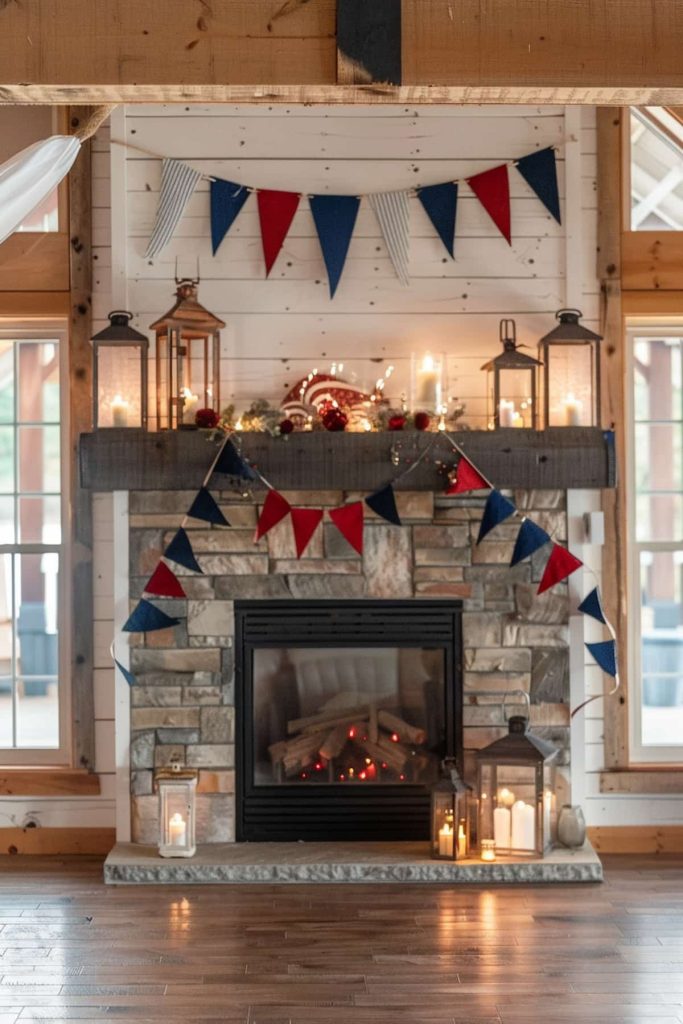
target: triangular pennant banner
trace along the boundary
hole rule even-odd
[[[577,558],[567,549],[558,544],[554,544],[536,594],[541,594],[559,582],[565,579],[583,565],[582,561]]]
[[[492,168],[466,180],[472,189],[482,205],[510,245],[511,243],[511,225],[508,168],[505,164]]]
[[[152,632],[162,630],[178,624],[179,620],[171,617],[151,603],[143,598],[139,602],[121,629],[126,632]]]
[[[537,550],[550,541],[550,535],[529,518],[523,518],[515,544],[510,566],[510,568],[529,557]]]
[[[155,221],[145,254],[146,260],[155,257],[169,242],[201,175],[198,171],[178,160],[166,158],[162,161],[160,192]]]
[[[457,466],[455,482],[450,485],[444,494],[451,495],[477,490],[489,489],[491,484],[484,478],[469,460],[465,456],[461,456]]]
[[[262,239],[263,250],[266,267],[266,276],[269,275],[282,246],[300,202],[300,194],[291,192],[272,190],[259,190],[257,194],[259,217]]]
[[[230,181],[219,179],[212,179],[210,183],[210,209],[212,250],[215,255],[222,241],[241,210],[249,195],[249,190],[244,186]]]
[[[582,601],[577,610],[582,613],[592,617],[601,623],[606,624],[606,619],[604,613],[598,588],[596,586]]]
[[[363,552],[363,504],[360,500],[334,509],[329,510],[330,518],[339,531],[360,556]]]
[[[256,479],[256,474],[236,450],[231,441],[227,441],[220,453],[213,468],[213,472],[246,479]]]
[[[185,530],[181,526],[175,535],[164,552],[165,557],[188,569],[199,573],[203,572],[194,555],[189,538]]]
[[[600,667],[607,674],[616,678],[617,671],[616,642],[612,639],[606,641],[584,644]]]
[[[543,204],[557,222],[561,224],[561,218],[556,163],[556,155],[553,147],[549,147],[528,155],[520,159],[516,165],[518,170]]]
[[[319,509],[301,508],[291,508],[291,519],[295,542],[296,547],[297,557],[300,558],[307,546],[323,517],[323,511]]]
[[[359,197],[348,195],[316,195],[310,197],[310,204],[329,279],[330,298],[333,298],[342,274],[358,212],[360,201]]]
[[[454,243],[458,190],[457,184],[448,181],[448,183],[425,187],[418,190],[418,198],[447,250],[450,256],[454,258]]]
[[[176,576],[172,571],[164,562],[160,561],[144,588],[144,592],[153,595],[163,597],[174,597],[183,598],[187,596],[180,582]]]
[[[136,681],[134,674],[129,670],[122,665],[117,659],[114,659],[116,666],[122,674],[129,686],[135,685]]]
[[[290,512],[290,507],[289,503],[280,493],[273,489],[269,489],[267,493],[257,525],[255,533],[254,542],[258,542],[265,535]]]
[[[516,510],[515,505],[498,491],[494,489],[489,494],[486,502],[477,540],[478,545],[488,533],[515,513]]]
[[[393,488],[391,484],[387,484],[386,486],[378,490],[364,499],[367,506],[378,515],[387,521],[395,525],[400,526],[401,522],[398,512]]]
[[[230,525],[211,494],[206,487],[202,486],[196,496],[188,512],[188,516],[197,519],[217,525],[228,526]]]
[[[373,193],[369,195],[370,204],[376,216],[386,244],[393,266],[400,281],[405,285],[409,285],[409,193],[404,190],[382,193]]]

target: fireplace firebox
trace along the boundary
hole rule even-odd
[[[443,756],[462,757],[462,603],[455,601],[340,600],[244,601],[235,603],[237,807],[237,841],[428,839],[430,788],[437,778]]]

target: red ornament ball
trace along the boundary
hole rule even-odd
[[[388,429],[391,431],[398,431],[403,430],[406,422],[406,417],[403,415],[395,415],[390,417],[388,421]]]
[[[322,422],[325,429],[332,432],[344,431],[348,423],[348,416],[340,409],[334,406],[327,409],[322,416]]]
[[[285,418],[280,422],[279,427],[279,431],[281,435],[287,435],[294,431],[294,425],[291,419]]]
[[[414,421],[415,428],[420,431],[424,431],[428,429],[430,424],[430,416],[425,412],[419,412],[415,414]]]
[[[197,410],[195,416],[195,422],[198,428],[213,429],[218,425],[220,418],[218,413],[214,410],[210,408],[204,408]]]

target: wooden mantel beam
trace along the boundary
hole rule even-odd
[[[582,103],[619,105],[653,103],[683,104],[683,19],[679,0],[485,0],[401,0],[402,85],[341,84],[337,78],[336,0],[147,0],[143,5],[137,0],[23,0],[0,4],[0,103],[202,102],[355,102]]]

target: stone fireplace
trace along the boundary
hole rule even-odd
[[[137,679],[131,690],[131,781],[133,842],[154,844],[157,837],[157,799],[153,792],[153,771],[177,758],[198,769],[198,843],[220,843],[250,837],[237,832],[236,790],[241,759],[236,758],[235,621],[242,602],[302,602],[301,608],[325,601],[381,602],[462,604],[463,761],[466,778],[473,779],[473,752],[504,733],[500,693],[523,690],[530,696],[533,731],[561,747],[561,786],[568,786],[569,742],[568,603],[565,585],[539,597],[536,592],[545,552],[511,569],[508,564],[519,523],[503,524],[478,547],[476,541],[484,499],[440,497],[431,491],[396,492],[402,527],[391,526],[366,509],[363,557],[359,557],[329,521],[319,527],[302,559],[296,559],[289,521],[282,522],[257,544],[252,543],[262,492],[247,498],[213,489],[231,528],[212,528],[191,519],[187,527],[203,576],[178,569],[188,600],[154,600],[181,623],[167,631],[131,636],[131,667]],[[196,493],[192,491],[131,491],[129,496],[130,598],[135,602]],[[559,490],[514,491],[514,503],[559,541],[566,541],[566,492]],[[292,505],[331,508],[363,495],[328,490],[283,492]],[[508,713],[517,706],[509,699]]]

